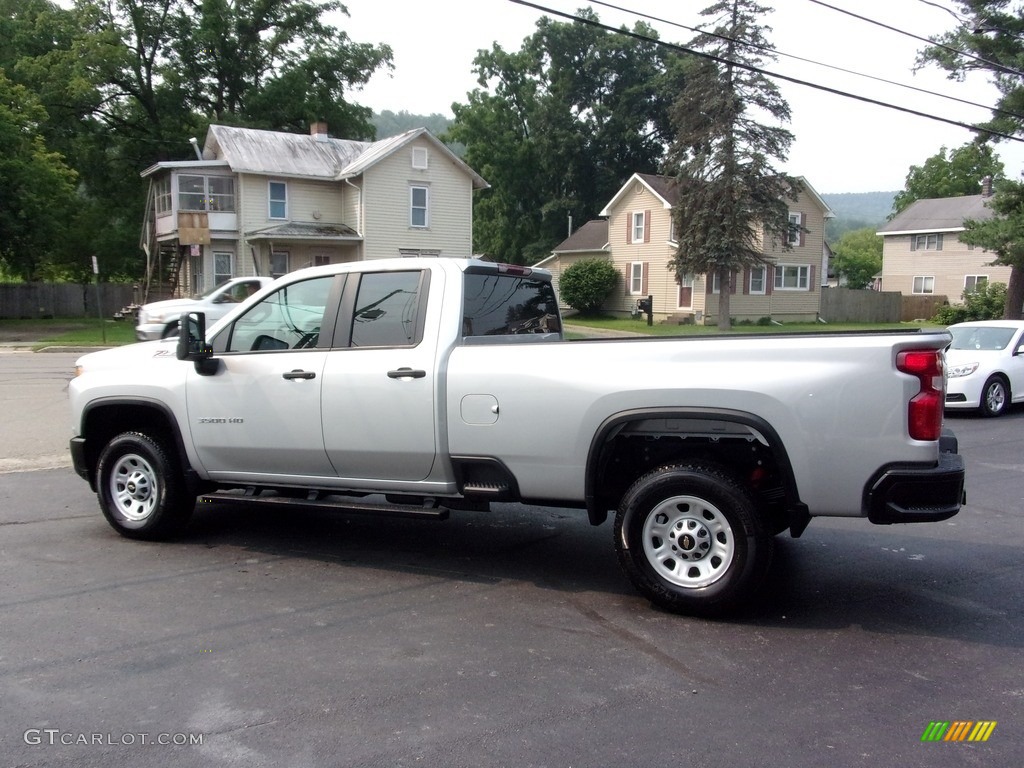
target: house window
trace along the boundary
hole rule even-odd
[[[214,252],[214,284],[219,285],[233,277],[232,262],[232,254],[225,252]]]
[[[632,212],[631,239],[631,243],[641,243],[645,241],[645,211]]]
[[[643,295],[644,262],[631,262],[630,267],[630,287],[629,291],[631,295]]]
[[[810,269],[808,265],[776,265],[774,272],[774,286],[775,290],[808,290]]]
[[[988,280],[988,275],[965,275],[964,293],[972,293],[978,290],[983,290],[987,286]]]
[[[720,293],[720,285],[719,272],[716,270],[713,274],[711,279],[712,289],[712,293],[716,294]],[[731,271],[730,288],[730,293],[736,293],[737,275],[737,271]]]
[[[231,212],[235,211],[234,181],[232,177],[212,176],[207,178],[207,198],[209,210],[217,212]]]
[[[325,266],[331,264],[331,260],[329,256],[325,255],[315,255],[313,258],[313,266]]]
[[[911,250],[942,250],[943,246],[943,235],[940,233],[932,233],[930,234],[919,234],[912,237]]]
[[[287,186],[285,182],[276,182],[272,181],[268,183],[268,215],[270,219],[287,219]]]
[[[169,175],[155,181],[154,184],[155,208],[157,216],[161,216],[170,214],[172,210],[171,184]]]
[[[179,201],[179,209],[185,211],[204,211],[233,212],[235,208],[234,177],[181,174],[177,177]]]
[[[803,214],[799,212],[791,212],[789,215],[789,229],[787,243],[791,246],[802,245]]]
[[[271,253],[270,262],[270,273],[273,278],[277,278],[289,272],[289,256],[288,252],[280,252],[276,251]]]
[[[930,294],[934,293],[934,276],[915,276],[913,279],[913,294]]]
[[[750,267],[749,286],[749,294],[766,294],[766,266]]]
[[[415,169],[428,169],[428,152],[426,148],[417,148],[412,148],[412,167]]]
[[[425,228],[429,226],[429,196],[427,187],[414,186],[410,188],[410,227]]]

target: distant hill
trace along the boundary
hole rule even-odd
[[[821,194],[822,198],[835,214],[836,218],[830,221],[826,228],[826,239],[830,242],[835,242],[846,231],[868,227],[874,227],[883,225],[891,212],[894,198],[897,192],[880,192]]]

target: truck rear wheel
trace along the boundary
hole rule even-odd
[[[141,433],[127,432],[114,437],[102,450],[97,465],[97,485],[100,507],[109,524],[122,535],[130,538],[156,540],[170,538],[185,526],[195,506],[195,498],[188,495],[182,475],[176,464],[161,444],[149,436]]]
[[[727,471],[711,464],[668,465],[653,471],[637,480],[624,495],[615,519],[615,545],[621,567],[634,586],[653,603],[672,612],[713,616],[731,610],[750,598],[762,581],[772,558],[773,539],[747,490]]]

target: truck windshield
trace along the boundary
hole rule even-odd
[[[561,328],[554,290],[549,282],[535,277],[487,272],[468,272],[464,275],[465,285],[463,316],[463,336],[489,336],[546,333],[559,333]]]

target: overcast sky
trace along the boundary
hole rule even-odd
[[[334,21],[357,42],[386,43],[394,48],[394,75],[377,74],[363,91],[352,94],[352,100],[375,109],[451,116],[450,104],[467,102],[466,94],[476,86],[471,63],[478,50],[496,42],[507,51],[518,51],[524,38],[532,34],[543,11],[507,0],[345,0],[351,18]],[[902,190],[910,165],[918,165],[944,147],[953,148],[968,142],[973,135],[965,129],[785,82],[778,83],[793,112],[789,127],[796,137],[784,171],[805,177],[819,193]],[[985,105],[994,104],[996,92],[982,75],[958,84],[933,67],[913,74],[914,59],[923,42],[805,0],[761,0],[775,9],[765,21],[774,30],[767,36],[779,52]],[[765,68],[798,79],[966,123],[985,120],[989,111],[781,56]],[[956,23],[948,0],[828,0],[828,4],[924,38],[951,30]],[[617,0],[613,4],[632,12],[592,5],[603,24],[632,27],[641,14],[664,18],[665,22],[648,20],[663,41],[685,44],[694,34],[673,24],[693,27],[705,20],[698,14],[711,0]],[[1024,142],[1003,142],[995,148],[1006,165],[1007,175],[1016,179],[1024,168]],[[569,14],[588,4],[580,0],[538,0],[535,4]]]

